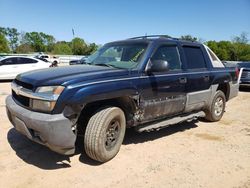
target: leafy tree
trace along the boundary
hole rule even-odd
[[[4,35],[1,33],[0,34],[0,52],[3,53],[8,53],[9,51],[8,42]]]
[[[85,55],[87,51],[87,45],[83,39],[76,37],[78,38],[74,38],[71,42],[72,51],[74,55]]]
[[[46,47],[44,43],[43,44],[43,40],[42,38],[38,32],[27,32],[26,34],[25,32],[24,41],[25,39],[24,43],[28,44],[37,52],[44,52],[46,49]]]
[[[30,46],[32,45],[26,44],[22,44],[20,45],[16,48],[16,52],[19,53],[27,53],[34,52],[34,49]]]
[[[55,38],[51,35],[46,34],[42,32],[40,32],[40,34],[43,40],[43,42],[46,46],[46,51],[51,52],[53,49],[53,47],[55,43]]]
[[[14,52],[15,52],[16,49],[18,45],[19,40],[19,36],[20,34],[17,30],[16,28],[7,28],[7,34],[9,41],[10,47],[13,53]]]
[[[180,37],[182,40],[194,41],[198,41],[198,38],[194,37],[190,35],[184,35]]]
[[[55,41],[55,38],[53,36],[45,34],[46,33],[40,32],[26,32],[24,36],[24,40],[23,42],[30,45],[36,52],[39,52],[52,51],[53,46]]]
[[[98,49],[98,45],[97,45],[94,43],[90,43],[87,47],[87,52],[86,50],[85,55],[89,55],[93,53]]]
[[[7,27],[7,28],[0,27],[0,33],[5,37],[7,38],[9,42],[9,46],[10,46],[12,52],[16,52],[15,51],[18,45],[19,41],[19,37],[20,33],[18,32],[16,28],[11,28]]]
[[[230,57],[234,55],[234,52],[232,50],[232,43],[229,41],[222,41],[218,42],[214,41],[210,41],[206,42],[206,43],[213,52],[222,60],[227,60],[232,58]]]
[[[233,37],[232,41],[235,43],[246,44],[247,44],[249,40],[248,41],[248,36],[246,32],[242,32],[240,36],[237,36]]]
[[[71,55],[72,53],[71,47],[70,46],[67,42],[63,41],[62,42],[58,42],[54,45],[53,54],[60,54]]]

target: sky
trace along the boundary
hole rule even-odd
[[[98,44],[104,44],[111,41],[125,39],[131,37],[156,34],[166,34],[175,37],[188,34],[200,38],[204,41],[211,40],[231,40],[234,36],[239,35],[243,32],[247,32],[250,39],[250,0],[40,0],[0,0],[0,27],[12,27],[16,28],[20,31],[27,32],[35,31],[42,32],[53,35],[59,41],[63,40],[67,41],[71,41],[73,37],[72,28],[74,29],[75,37],[83,38],[87,42],[94,42]]]

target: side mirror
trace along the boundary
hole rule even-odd
[[[146,72],[165,72],[169,70],[169,65],[167,61],[163,60],[150,60],[149,64],[146,70]]]
[[[86,63],[85,59],[80,59],[78,62],[78,64],[86,64]]]

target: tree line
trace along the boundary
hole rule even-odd
[[[43,52],[55,54],[78,55],[89,55],[96,51],[99,46],[94,43],[87,44],[83,39],[77,37],[73,39],[69,42],[63,41],[56,41],[55,37],[51,35],[41,32],[20,32],[15,28],[8,28],[0,27],[0,53],[22,53]],[[212,49],[221,60],[236,61],[250,61],[250,47],[249,40],[247,34],[243,32],[240,36],[233,37],[231,41],[214,41],[216,40],[205,41],[205,42],[198,38],[190,35],[184,35],[179,38],[191,41],[199,41],[205,44]]]
[[[15,28],[8,28],[0,27],[0,53],[22,53],[43,52],[55,54],[72,55],[89,55],[96,51],[99,46],[94,43],[87,43],[82,39],[78,37],[74,38],[70,42],[62,41],[56,41],[55,37],[51,35],[41,32],[20,32]]]
[[[192,41],[199,41],[205,44],[218,56],[220,60],[229,61],[250,61],[250,44],[248,43],[249,41],[247,35],[248,34],[244,32],[239,36],[237,36],[233,37],[231,41],[217,41],[213,40],[209,41],[202,41],[202,39],[199,39],[190,35],[187,35],[181,36],[181,39]]]

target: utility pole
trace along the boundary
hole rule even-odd
[[[72,30],[73,38],[75,38],[75,33],[73,27]]]

